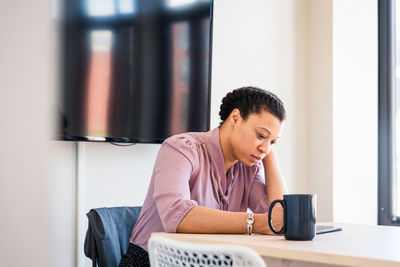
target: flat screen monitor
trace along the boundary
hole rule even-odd
[[[60,39],[61,77],[60,139],[78,141],[101,141],[139,143],[160,143],[172,135],[184,132],[209,130],[211,62],[212,10],[213,2],[208,0],[64,0]]]

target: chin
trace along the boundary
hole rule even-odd
[[[247,161],[239,160],[239,162],[246,166],[250,167],[251,166],[255,165],[256,163],[249,161]]]

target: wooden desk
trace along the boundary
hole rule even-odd
[[[285,240],[283,236],[255,235],[251,235],[239,234],[235,235],[211,234],[184,234],[162,233],[154,233],[151,235],[161,235],[170,238],[190,242],[217,243],[222,243],[242,245],[250,247],[259,253],[264,259],[269,267],[280,266],[372,266],[400,266],[400,227],[368,225],[342,224],[337,224],[343,227],[343,231],[318,235],[311,241],[291,241]],[[323,225],[329,225],[327,222]]]

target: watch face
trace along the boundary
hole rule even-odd
[[[248,219],[247,217],[247,222],[248,224],[252,224],[254,222],[254,218],[251,214],[251,216],[249,215]]]

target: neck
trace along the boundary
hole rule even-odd
[[[226,125],[224,123],[220,128],[219,135],[220,143],[223,155],[224,161],[225,173],[227,173],[228,169],[234,165],[237,161],[236,157],[234,155],[232,147],[230,140],[230,132]]]

